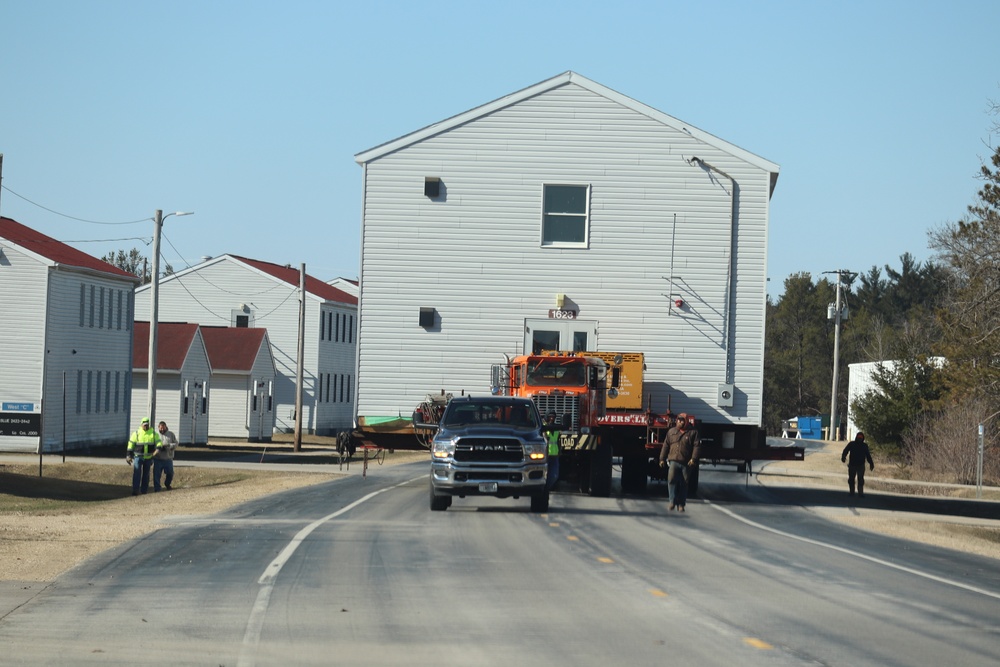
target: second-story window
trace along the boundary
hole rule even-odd
[[[588,241],[589,193],[590,188],[586,185],[543,185],[543,206],[541,246],[585,246]]]

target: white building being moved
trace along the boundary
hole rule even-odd
[[[405,420],[429,392],[489,392],[489,366],[509,355],[541,349],[644,353],[645,362],[644,402],[657,412],[688,412],[740,442],[757,442],[761,424],[769,205],[779,172],[778,165],[575,73],[570,71],[365,151],[354,157],[364,171],[357,410],[360,427]]]

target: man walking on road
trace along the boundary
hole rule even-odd
[[[128,440],[126,461],[133,466],[132,492],[133,496],[147,493],[149,482],[151,463],[156,448],[161,442],[159,434],[154,430],[150,428],[150,421],[148,417],[143,417],[140,428],[133,432]]]
[[[875,469],[869,448],[865,441],[864,433],[858,432],[855,439],[847,444],[842,453],[842,462],[848,461],[848,476],[849,492],[852,497],[855,492],[855,478],[857,478],[857,488],[859,497],[864,497],[864,485],[865,465],[866,460],[871,470]],[[849,454],[850,460],[846,461]]]
[[[697,464],[700,456],[700,440],[698,431],[690,427],[687,414],[681,412],[676,419],[676,425],[667,432],[659,457],[659,466],[663,468],[669,466],[667,477],[669,500],[668,510],[685,511],[690,469]]]

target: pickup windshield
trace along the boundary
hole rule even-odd
[[[443,417],[442,424],[448,427],[453,427],[474,424],[501,424],[519,427],[539,428],[536,413],[528,404],[513,404],[481,403],[469,402],[450,406]]]

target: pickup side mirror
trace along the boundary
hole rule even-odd
[[[439,424],[425,421],[425,414],[419,410],[415,410],[412,414],[411,419],[414,430],[418,432],[431,433],[436,432]]]

